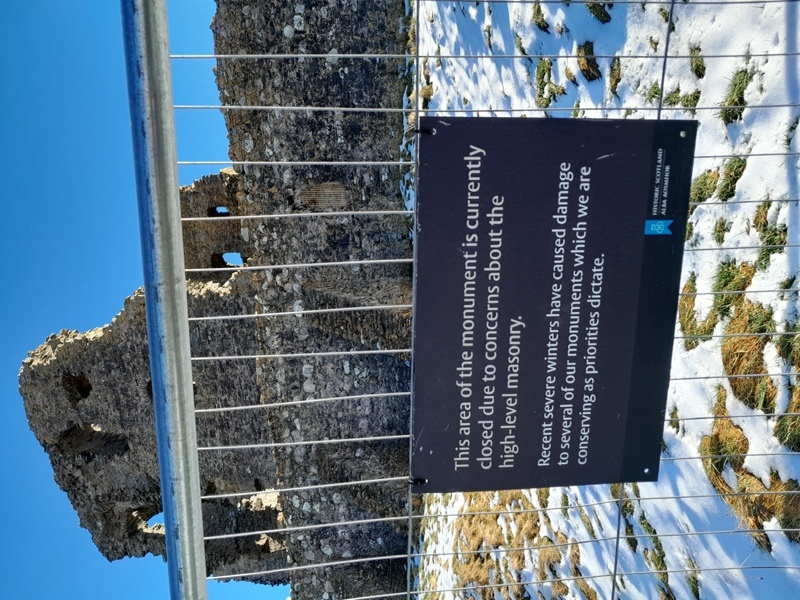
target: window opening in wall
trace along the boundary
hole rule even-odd
[[[71,405],[76,407],[80,400],[88,398],[92,388],[92,386],[87,376],[82,372],[77,375],[70,373],[65,373],[62,378],[62,384],[68,395]]]
[[[235,266],[243,266],[244,262],[242,257],[240,253],[236,252],[229,252],[222,255],[223,259],[228,265]]]
[[[215,217],[230,216],[230,212],[227,207],[223,206],[215,206],[209,208],[207,214],[210,217]]]

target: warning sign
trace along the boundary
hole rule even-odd
[[[412,477],[415,492],[468,491],[653,480],[657,479],[696,131],[695,122],[532,119],[426,118],[421,120],[419,182],[416,215]]]

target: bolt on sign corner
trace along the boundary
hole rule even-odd
[[[419,179],[416,213],[413,349],[412,488],[414,492],[472,491],[655,480],[658,474],[697,122],[426,117],[421,120]]]

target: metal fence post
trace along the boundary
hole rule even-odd
[[[151,374],[155,412],[171,598],[201,600],[207,598],[206,575],[193,399],[179,192],[165,0],[121,0],[122,10],[143,258]]]

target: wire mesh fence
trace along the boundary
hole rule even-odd
[[[800,396],[798,392],[798,145],[795,134],[800,116],[797,3],[785,0],[660,2],[453,1],[376,2],[240,2],[218,1],[214,55],[174,54],[171,63],[214,63],[221,103],[175,103],[175,114],[218,110],[225,117],[230,143],[229,158],[180,155],[175,168],[225,168],[180,190],[202,517],[205,559],[211,579],[292,584],[292,598],[624,598],[752,596],[797,590],[800,549]],[[695,118],[700,124],[659,482],[462,494],[411,495],[408,471],[412,238],[417,119],[421,114],[545,118]]]

